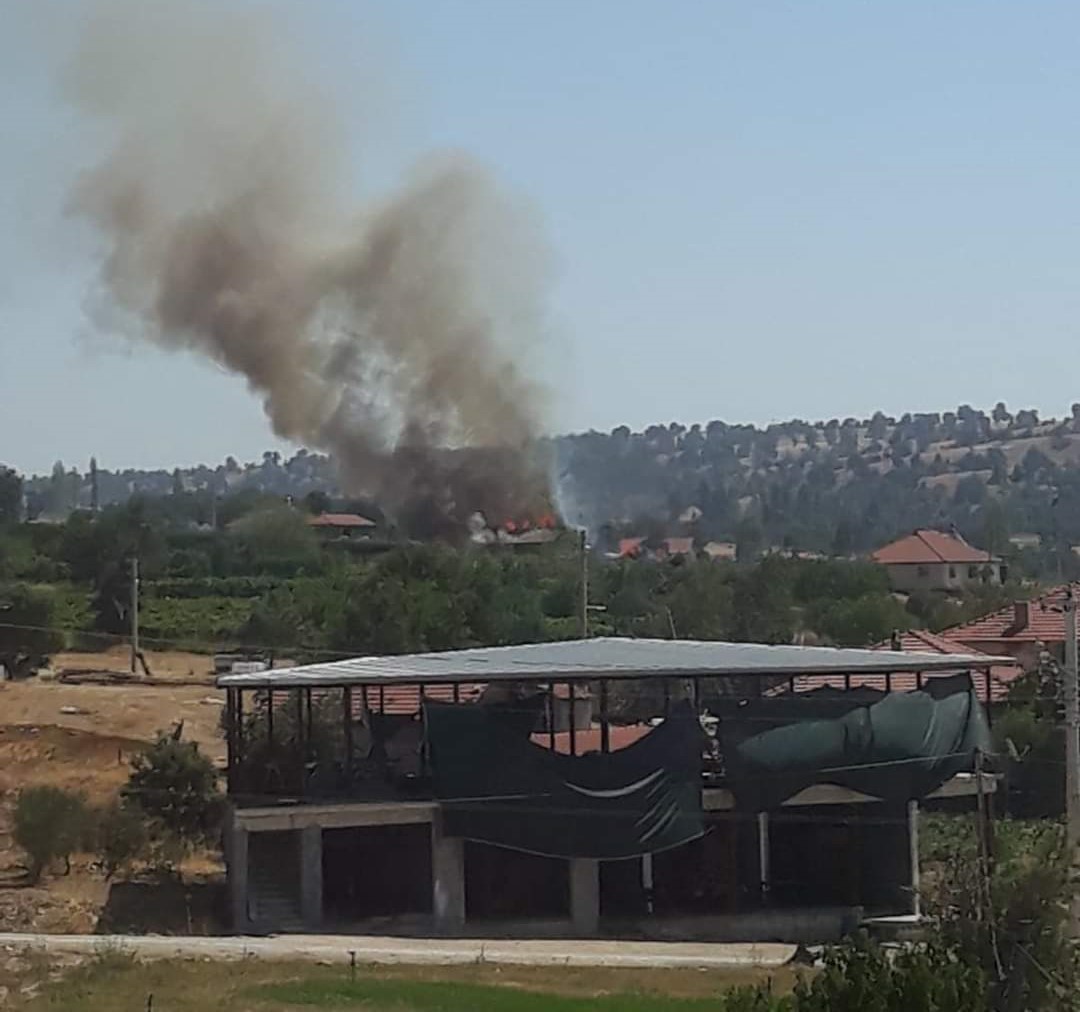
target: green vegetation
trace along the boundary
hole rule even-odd
[[[96,847],[106,879],[110,879],[129,868],[134,862],[147,854],[150,842],[150,836],[145,815],[139,810],[117,800],[97,813]]]
[[[1005,1010],[1075,1009],[1080,1006],[1080,963],[1070,938],[1068,903],[1075,890],[1061,822],[1050,820],[1001,820],[993,823],[984,845],[987,858],[981,854],[976,816],[924,815],[921,840],[926,908],[936,925],[936,941],[959,962],[978,968],[986,982],[986,1008]]]
[[[285,1005],[315,1008],[346,1008],[400,1010],[404,1012],[442,1012],[446,1010],[475,1010],[479,1012],[598,1012],[661,1012],[680,1010],[708,1010],[712,1012],[725,1012],[727,1004],[714,998],[684,998],[628,993],[587,997],[571,996],[486,985],[449,982],[366,980],[357,982],[324,980],[320,981],[301,981],[258,989],[257,994]]]
[[[305,1008],[361,1009],[365,1012],[468,1012],[474,1010],[562,1009],[573,1011],[710,1009],[714,1012],[754,1012],[756,1006],[720,998],[738,987],[768,982],[776,994],[789,991],[795,976],[790,970],[615,969],[599,967],[533,967],[478,964],[463,966],[361,966],[352,982],[346,956],[338,966],[247,960],[240,962],[173,961],[136,962],[128,953],[105,950],[61,980],[47,983],[39,997],[17,1007],[28,1012],[55,1009],[78,1012],[148,1007],[148,996],[153,994],[153,1008],[177,1012],[204,1012],[208,1009],[251,1012],[283,1012]]]
[[[91,809],[81,795],[50,786],[27,787],[20,792],[14,812],[13,838],[25,853],[29,879],[35,884],[52,864],[63,859],[68,866],[72,852],[94,852],[107,879],[144,859],[165,872],[172,868],[188,847],[212,843],[220,822],[222,804],[216,769],[193,743],[184,742],[171,735],[159,735],[157,740],[132,758],[130,775],[118,799],[100,809]]]
[[[211,838],[219,824],[222,802],[217,783],[218,777],[212,762],[199,751],[196,743],[180,741],[178,736],[159,734],[156,741],[132,758],[128,783],[122,788],[120,797],[124,805],[140,812],[161,831],[185,844],[203,842]]]
[[[579,635],[580,569],[577,537],[569,533],[537,549],[318,539],[305,522],[305,513],[264,495],[242,493],[219,502],[217,518],[231,517],[226,527],[192,526],[202,500],[190,495],[136,498],[94,514],[78,512],[57,524],[11,524],[0,528],[0,662],[18,675],[31,671],[63,646],[105,646],[124,637],[131,623],[131,558],[139,557],[141,630],[144,645],[207,651],[247,647],[305,660],[355,653],[396,653],[567,638]],[[904,601],[890,593],[884,571],[870,563],[844,559],[799,559],[776,553],[741,564],[680,557],[663,562],[608,559],[595,552],[590,565],[590,624],[592,634],[779,642],[803,641],[850,646],[871,644],[909,626],[936,628],[1004,603],[1016,589],[978,586],[961,599],[915,594]]]
[[[0,585],[0,663],[12,677],[18,678],[31,672],[43,664],[49,655],[63,645],[63,639],[57,631],[56,603],[52,591],[20,583],[14,583],[4,586]]]
[[[27,873],[32,883],[37,883],[46,869],[55,861],[64,860],[69,869],[69,856],[81,847],[87,836],[90,818],[84,799],[80,795],[46,785],[25,788],[20,792],[15,808],[13,824],[13,837],[17,845],[23,849],[28,858]]]

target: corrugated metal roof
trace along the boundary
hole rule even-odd
[[[916,654],[890,651],[706,641],[597,638],[581,640],[391,656],[373,656],[256,673],[219,676],[218,686],[243,688],[363,684],[529,681],[577,679],[714,676],[721,675],[792,675],[818,673],[859,673],[977,669],[995,663],[1011,663],[1011,659],[986,656]]]

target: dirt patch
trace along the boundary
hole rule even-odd
[[[205,754],[215,761],[224,761],[225,745],[219,729],[224,694],[210,687],[193,686],[93,685],[66,685],[57,681],[37,678],[25,681],[0,683],[0,712],[7,725],[56,726],[103,737],[113,736],[147,742],[153,740],[157,731],[170,729],[182,720],[184,724],[183,739],[198,742]]]
[[[75,856],[70,874],[48,873],[36,888],[25,885],[23,856],[12,840],[12,813],[19,788],[46,784],[82,793],[92,805],[101,806],[114,799],[130,773],[130,759],[161,730],[184,721],[184,739],[198,741],[205,754],[218,763],[224,762],[225,748],[219,730],[221,694],[206,687],[119,685],[65,685],[51,680],[34,679],[16,683],[0,683],[0,711],[7,723],[0,725],[0,931],[94,932],[110,890],[89,856]],[[221,871],[217,856],[199,855],[184,862],[184,874],[211,875]]]
[[[45,725],[0,725],[0,795],[23,787],[48,784],[65,789],[85,792],[89,801],[100,803],[110,799],[127,778],[129,758],[145,744],[142,740],[112,735],[83,732],[74,729]]]
[[[214,680],[213,658],[209,655],[180,651],[145,650],[144,655],[154,679],[195,681],[201,679],[208,685],[212,685]],[[90,652],[66,651],[53,656],[50,667],[54,672],[73,671],[130,672],[130,647],[120,644],[101,651]]]

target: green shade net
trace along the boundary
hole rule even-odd
[[[424,710],[436,795],[442,803],[444,833],[547,856],[613,859],[633,857],[678,846],[703,833],[700,782],[704,734],[690,705],[679,704],[665,721],[631,746],[612,753],[565,757],[529,741],[538,711],[538,702],[510,707],[427,703]]]
[[[972,769],[975,752],[992,750],[987,716],[977,697],[969,675],[931,679],[922,690],[907,693],[847,692],[825,688],[791,699],[759,700],[722,725],[727,778],[740,808],[759,811],[775,807],[814,783],[834,784],[889,801],[903,801],[925,797],[957,773]],[[761,725],[781,718],[791,721],[800,708],[815,719],[797,720],[760,731]],[[822,716],[830,710],[839,716]]]

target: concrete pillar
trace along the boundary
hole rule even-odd
[[[759,876],[760,895],[763,905],[768,903],[771,884],[769,822],[769,813],[760,811],[757,815],[758,837]]]
[[[313,825],[300,829],[300,857],[301,915],[306,930],[317,930],[322,927],[323,915],[322,833],[321,826]]]
[[[597,933],[599,925],[600,892],[599,887],[599,863],[597,859],[581,858],[570,858],[569,865],[571,918],[575,932],[580,935],[591,936]]]
[[[917,800],[909,800],[907,807],[907,817],[909,844],[910,876],[912,895],[912,913],[918,917],[921,913],[921,895],[919,845],[919,806]]]
[[[436,816],[432,824],[431,846],[432,880],[433,893],[432,904],[435,926],[439,932],[450,934],[458,933],[465,927],[466,907],[464,853],[464,838],[442,835],[441,817]]]
[[[651,916],[654,912],[654,876],[653,853],[645,853],[641,859],[641,875],[642,885],[645,897],[646,909],[647,914]]]
[[[230,903],[230,915],[232,930],[237,933],[242,933],[250,929],[249,906],[249,886],[248,831],[237,824],[234,818],[230,816],[227,823],[225,836],[227,875]]]

